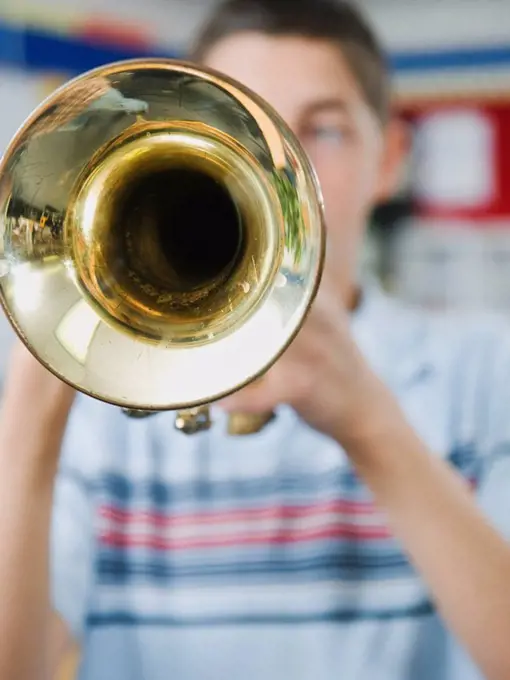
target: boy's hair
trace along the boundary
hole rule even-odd
[[[384,52],[372,30],[358,10],[345,0],[224,0],[215,10],[196,38],[191,54],[192,59],[199,62],[205,59],[208,51],[221,40],[235,34],[245,32],[257,32],[277,36],[300,36],[312,39],[325,40],[338,45],[368,104],[383,124],[389,119],[391,91],[389,70]]]

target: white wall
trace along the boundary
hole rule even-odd
[[[510,0],[359,0],[359,4],[366,9],[389,47],[394,50],[410,50],[468,45],[466,46],[484,45],[499,41],[508,45],[510,38]]]

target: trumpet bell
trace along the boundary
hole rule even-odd
[[[118,63],[97,69],[69,82],[47,99],[21,128],[5,154],[0,167],[0,300],[13,326],[32,353],[56,375],[87,395],[128,409],[150,411],[193,408],[227,395],[263,374],[289,345],[301,326],[318,288],[324,253],[324,233],[320,192],[313,169],[292,133],[268,105],[240,84],[209,70],[170,60],[138,60]]]

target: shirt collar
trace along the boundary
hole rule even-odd
[[[432,362],[428,352],[426,315],[418,310],[411,308],[388,295],[377,282],[370,280],[363,285],[360,305],[352,315],[351,324],[354,337],[366,359],[379,376],[391,387],[400,388],[417,375],[432,367]]]

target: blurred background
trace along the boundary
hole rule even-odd
[[[384,39],[393,67],[397,91],[397,108],[408,123],[412,142],[399,193],[393,201],[376,209],[368,234],[363,265],[380,277],[387,289],[405,300],[431,307],[498,309],[510,315],[510,0],[358,0]],[[213,6],[213,0],[0,0],[0,150],[4,149],[14,132],[36,105],[61,82],[85,70],[118,59],[137,56],[182,56],[191,35]],[[0,355],[4,355],[11,335],[4,320],[0,321]]]

